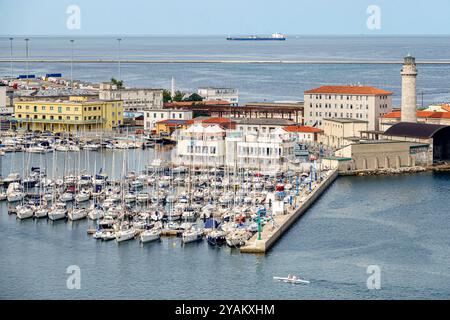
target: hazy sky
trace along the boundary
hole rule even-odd
[[[90,35],[173,34],[267,34],[278,32],[288,34],[450,34],[450,0],[430,0],[426,1],[406,0],[119,0],[0,0],[0,35]],[[366,24],[369,17],[367,9],[371,4],[380,7],[380,29],[369,29]],[[80,7],[80,27],[71,29],[67,27],[67,21],[70,15],[66,11],[71,4]]]

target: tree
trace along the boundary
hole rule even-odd
[[[187,98],[183,100],[185,101],[203,101],[203,99],[199,94],[195,93],[194,93],[192,94]]]
[[[123,86],[123,82],[122,80],[118,80],[113,77],[111,79],[111,83],[117,86],[117,88],[122,88]]]
[[[163,91],[163,101],[164,103],[169,102],[173,101],[172,100],[171,92],[169,90],[165,89]]]
[[[174,101],[178,102],[182,101],[185,94],[184,93],[180,91],[176,91],[173,98],[171,99]]]

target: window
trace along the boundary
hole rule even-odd
[[[157,118],[157,114],[155,112],[153,115],[154,118]]]
[[[20,114],[18,114],[18,118],[22,118],[22,115]]]
[[[58,116],[58,119],[61,120],[62,120],[62,116]]]
[[[180,113],[179,115],[179,119],[181,119],[182,118],[182,114]]]
[[[74,110],[77,111],[80,109],[77,107],[75,107]]]
[[[36,106],[34,106],[34,112],[37,112],[38,107]]]
[[[66,111],[70,111],[70,107],[66,107]]]
[[[26,106],[26,110],[29,110],[29,106]]]
[[[75,116],[75,120],[79,120],[79,117],[77,116]]]
[[[60,106],[58,106],[58,113],[61,113],[62,111],[62,107]]]
[[[70,116],[66,116],[66,119],[69,120],[70,120]]]
[[[46,115],[42,115],[42,119],[46,119]]]
[[[53,115],[49,117],[51,118],[49,119],[54,120],[54,116]]]

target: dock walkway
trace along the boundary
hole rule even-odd
[[[294,208],[288,209],[286,214],[278,215],[274,215],[274,223],[270,222],[266,223],[263,228],[261,234],[261,240],[258,240],[258,233],[257,233],[247,241],[245,246],[241,247],[240,251],[244,253],[266,253],[275,243],[307,210],[322,194],[334,181],[337,178],[338,174],[337,170],[333,170],[321,183],[315,183],[312,190],[309,194],[297,196],[293,203],[294,203]]]

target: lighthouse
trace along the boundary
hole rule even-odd
[[[402,88],[401,111],[401,122],[410,122],[417,123],[416,102],[416,84],[417,70],[416,65],[415,58],[409,55],[404,58],[404,62],[403,66],[401,70],[402,82]]]

